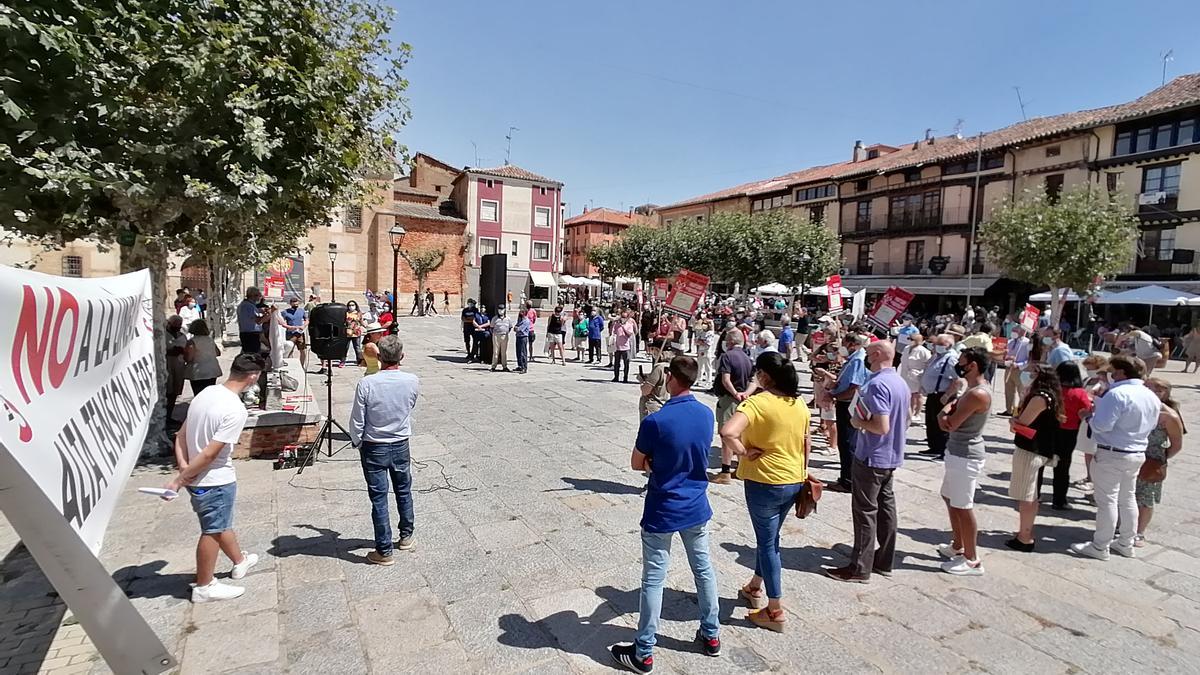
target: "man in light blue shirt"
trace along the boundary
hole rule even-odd
[[[1108,361],[1114,383],[1096,403],[1089,422],[1097,449],[1091,467],[1097,511],[1094,540],[1071,545],[1078,554],[1103,560],[1108,558],[1110,549],[1125,557],[1134,557],[1135,524],[1139,518],[1135,492],[1138,474],[1144,462],[1148,435],[1157,425],[1162,404],[1156,395],[1143,384],[1144,365],[1141,360],[1127,356],[1117,356]],[[1118,538],[1113,541],[1118,519],[1122,526]]]
[[[922,376],[921,389],[926,396],[925,412],[926,434],[929,448],[919,453],[939,459],[944,457],[949,432],[942,430],[938,422],[938,415],[946,404],[945,397],[948,391],[955,387],[958,379],[955,369],[960,354],[952,348],[954,335],[943,333],[930,339],[934,356]]]
[[[1051,326],[1044,328],[1041,332],[1043,345],[1049,349],[1046,358],[1047,363],[1053,368],[1064,362],[1074,360],[1074,353],[1072,349],[1061,340],[1061,330],[1056,327]]]
[[[1020,391],[1020,374],[1027,364],[1030,354],[1030,341],[1025,335],[1026,330],[1023,326],[1017,325],[1011,329],[1011,337],[1007,343],[1005,359],[1005,410],[1000,413],[1001,416],[1010,417],[1014,414]]]
[[[411,468],[409,442],[411,434],[411,415],[418,398],[419,381],[416,375],[398,370],[403,356],[403,344],[397,335],[387,335],[377,343],[381,368],[379,372],[358,382],[350,416],[350,432],[352,443],[358,447],[372,507],[375,549],[366,556],[369,562],[385,566],[393,564],[393,546],[388,503],[389,481],[395,493],[399,514],[400,539],[396,546],[400,551],[409,550],[413,546],[414,512],[411,491]]]
[[[846,336],[839,351],[847,360],[840,373],[836,384],[830,393],[835,400],[836,423],[840,464],[839,477],[836,483],[829,485],[829,489],[836,491],[851,492],[851,475],[857,432],[851,424],[851,403],[860,386],[866,382],[869,376],[865,358],[865,347],[870,339],[865,335],[852,333]]]

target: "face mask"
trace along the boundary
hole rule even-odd
[[[963,366],[955,363],[954,369],[956,374],[960,377],[965,377],[967,373],[967,369]]]
[[[838,354],[843,357],[847,357],[849,355],[849,351],[847,347],[843,346],[838,348]]]
[[[1092,369],[1088,369],[1087,371],[1086,369],[1086,377],[1089,379],[1096,377],[1098,371]]]
[[[1055,341],[1052,337],[1043,337],[1042,340],[1043,345],[1049,346],[1053,345]]]
[[[941,355],[947,353],[948,349],[945,345],[935,345],[933,348],[934,353]]]
[[[1029,387],[1032,383],[1034,379],[1033,374],[1026,372],[1021,372],[1019,377],[1022,387]]]

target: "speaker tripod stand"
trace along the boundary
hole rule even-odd
[[[324,440],[327,448],[325,456],[329,458],[351,444],[349,431],[334,418],[332,408],[332,380],[333,374],[332,361],[330,361],[329,367],[325,368],[325,377],[327,412],[326,417],[320,428],[316,437],[309,447],[297,470],[296,475],[301,474],[306,466],[313,462],[320,453],[320,446]],[[336,451],[333,448],[333,435],[335,427],[344,435],[348,442]]]

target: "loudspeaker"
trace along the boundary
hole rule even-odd
[[[346,356],[350,341],[347,336],[346,305],[339,303],[324,303],[313,308],[309,317],[310,348],[317,357],[323,360],[343,360]]]
[[[491,254],[482,256],[480,280],[480,304],[486,307],[486,311],[490,317],[497,307],[507,304],[507,254]]]

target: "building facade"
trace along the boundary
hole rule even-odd
[[[1200,241],[1200,74],[1183,75],[1135,100],[1103,108],[1032,119],[970,138],[931,136],[900,146],[855,144],[849,161],[741,185],[660,208],[663,225],[682,218],[704,217],[721,209],[752,213],[786,207],[836,230],[842,239],[843,284],[880,293],[892,285],[904,286],[939,308],[958,305],[967,295],[1010,307],[1022,302],[1029,287],[1004,279],[983,248],[972,241],[972,223],[982,223],[1000,202],[1018,197],[1024,190],[1044,190],[1051,195],[1084,184],[1122,194],[1134,204],[1142,225],[1138,243],[1124,272],[1107,285],[1121,289],[1158,282],[1200,293],[1200,267],[1195,254]]]
[[[488,169],[466,168],[454,179],[451,196],[458,212],[464,215],[469,243],[465,252],[465,277],[469,295],[478,296],[480,267],[483,255],[502,253],[507,255],[508,289],[516,299],[522,293],[541,305],[556,302],[558,281],[555,275],[562,270],[562,183],[512,165]]]
[[[599,270],[588,262],[588,251],[592,248],[610,243],[633,224],[652,224],[653,219],[632,209],[627,213],[606,208],[584,209],[583,213],[564,221],[564,249],[563,254],[564,272],[569,275],[585,277],[599,277]]]

